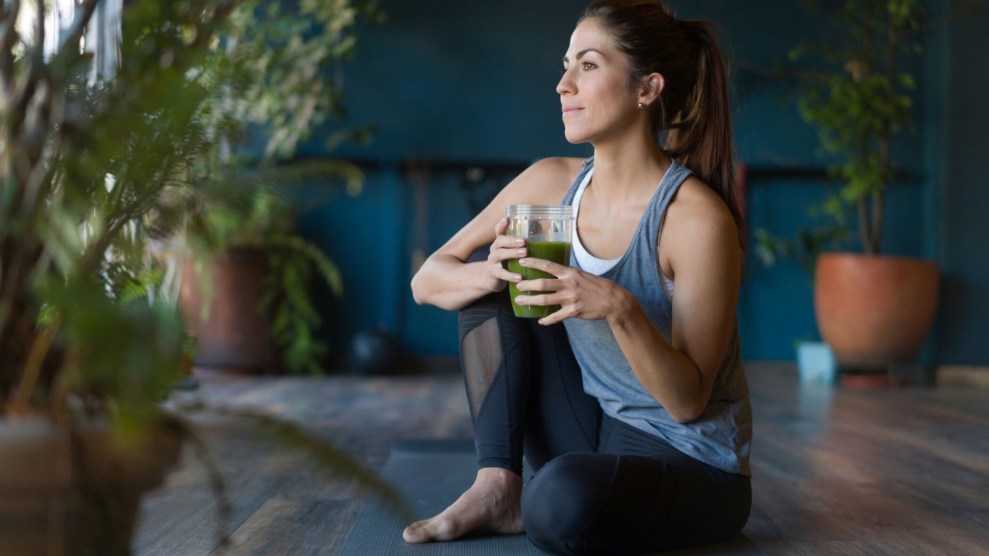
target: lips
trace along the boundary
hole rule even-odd
[[[564,116],[570,114],[574,113],[583,109],[582,107],[564,105],[563,107],[562,105],[562,112]]]

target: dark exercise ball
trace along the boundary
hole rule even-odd
[[[365,375],[382,375],[395,374],[397,370],[398,354],[399,350],[397,342],[391,334],[384,330],[376,329],[358,333],[353,337],[351,347],[350,370],[356,374]]]

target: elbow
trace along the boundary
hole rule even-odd
[[[426,294],[420,272],[412,277],[410,285],[414,302],[418,305],[423,305],[427,303]]]
[[[669,410],[668,412],[671,418],[679,424],[687,424],[696,420],[702,416],[706,408],[706,404],[701,402],[699,399],[695,403],[683,405],[674,409]]]

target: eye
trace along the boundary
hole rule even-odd
[[[589,62],[584,61],[581,65],[583,70],[587,71],[593,69],[597,67],[596,65],[590,62]]]

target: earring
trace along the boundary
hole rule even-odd
[[[637,104],[637,108],[640,110],[642,110],[644,107],[645,106],[644,103],[640,102]]]

